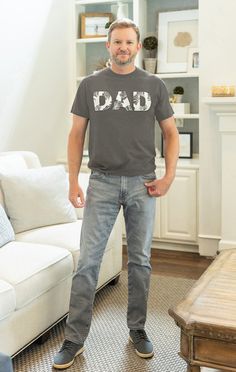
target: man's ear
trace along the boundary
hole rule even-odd
[[[138,50],[142,49],[142,43],[140,41],[138,44]]]
[[[109,49],[110,47],[110,42],[108,41],[106,41],[106,48]]]

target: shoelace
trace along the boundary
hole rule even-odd
[[[71,352],[74,352],[75,344],[74,344],[70,341],[69,340],[65,340],[63,343],[63,344],[60,350],[61,351],[65,350],[65,349]]]
[[[145,331],[143,330],[136,330],[135,333],[135,337],[137,340],[138,341],[142,340],[143,339],[146,341],[148,341],[148,338]]]

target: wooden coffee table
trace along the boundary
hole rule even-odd
[[[179,304],[169,310],[169,314],[173,317],[177,325],[181,328],[180,349],[179,355],[187,362],[187,372],[200,372],[200,366],[219,369],[225,371],[231,371],[236,372],[236,249],[229,249],[221,252]]]

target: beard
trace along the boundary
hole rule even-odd
[[[118,55],[113,55],[112,54],[111,59],[116,65],[121,66],[129,65],[129,64],[133,63],[134,60],[136,56],[136,54],[132,54],[134,55],[130,55],[128,59],[125,60],[119,59],[119,55],[117,56]],[[127,55],[125,54],[119,54],[122,55]]]

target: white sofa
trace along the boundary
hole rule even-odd
[[[0,352],[13,356],[49,329],[67,314],[69,305],[69,300],[72,277],[77,265],[79,254],[79,244],[82,219],[81,210],[79,210],[79,218],[74,222],[38,227],[15,234],[15,240],[8,243],[0,248]],[[98,285],[98,289],[110,282],[115,282],[122,270],[122,223],[119,215],[108,242],[101,267]],[[23,151],[0,153],[0,203],[7,209],[6,194],[4,195],[3,181],[1,174],[1,163],[7,164],[6,157],[10,159],[8,170],[18,172],[20,167],[35,168],[41,167],[39,159],[35,153]],[[80,181],[84,190],[87,189],[89,174],[82,174]],[[32,209],[37,215],[37,209],[32,199]],[[26,196],[22,194],[22,202]],[[24,213],[21,208],[20,213]],[[11,161],[15,158],[16,162]]]

